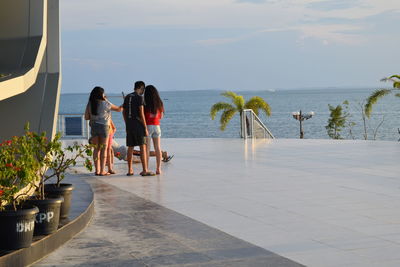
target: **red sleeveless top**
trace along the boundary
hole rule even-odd
[[[154,114],[149,111],[144,110],[146,123],[148,125],[160,125],[160,121],[162,114],[162,112],[158,111],[156,112],[158,113]]]

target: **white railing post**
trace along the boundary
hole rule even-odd
[[[265,125],[260,119],[254,112],[254,111],[250,109],[246,109],[242,111],[241,120],[241,128],[242,138],[246,139],[249,137],[253,138],[257,138],[254,128],[255,124],[256,121],[259,126],[260,126],[263,131],[263,134],[264,138],[269,138],[274,139],[274,137],[267,127]],[[251,120],[249,123],[249,127],[247,127],[247,118]],[[249,113],[249,118],[247,117],[247,113]]]

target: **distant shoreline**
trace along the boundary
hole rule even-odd
[[[324,90],[328,91],[351,90],[375,90],[379,88],[391,88],[390,86],[386,87],[380,86],[382,87],[324,87],[318,88],[320,87],[298,88],[273,88],[261,90],[231,90],[239,93],[250,92],[265,92],[274,93],[282,91],[307,91]],[[218,89],[197,89],[195,90],[160,90],[160,92],[215,92],[223,92],[228,90]],[[77,92],[60,93],[62,95],[89,95],[89,90],[87,93]],[[107,94],[110,96],[120,96],[121,93],[112,92]],[[130,92],[127,89],[125,92],[126,93]]]

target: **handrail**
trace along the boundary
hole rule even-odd
[[[263,131],[263,138],[271,139],[275,138],[268,128],[266,126],[254,112],[252,109],[244,109],[242,113],[241,114],[241,134],[242,138],[246,139],[249,138],[258,138],[260,137],[256,135],[254,128],[254,124],[257,123]],[[249,117],[248,118],[247,113],[249,113]]]

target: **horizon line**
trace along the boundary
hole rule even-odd
[[[329,86],[325,87],[308,87],[286,88],[272,88],[268,89],[248,90],[237,90],[215,89],[189,89],[163,90],[159,90],[159,92],[185,92],[206,91],[224,91],[247,92],[269,92],[284,91],[307,90],[315,90],[344,89],[372,89],[387,88],[382,86],[383,87],[361,86]],[[84,95],[90,94],[90,91],[86,92],[61,92],[62,95],[71,94],[86,94]],[[122,93],[120,92],[116,92],[112,91],[107,95],[119,95]]]

